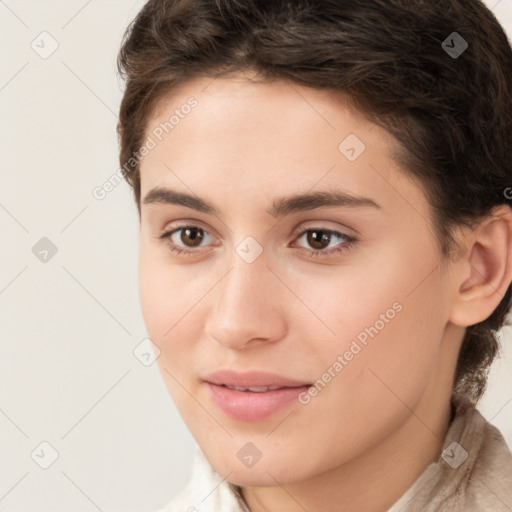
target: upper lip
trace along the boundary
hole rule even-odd
[[[310,385],[304,381],[300,381],[292,379],[276,374],[263,371],[255,370],[240,372],[228,369],[221,369],[206,376],[203,380],[210,383],[220,385],[243,387],[298,387]]]

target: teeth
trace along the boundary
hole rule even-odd
[[[278,386],[270,386],[248,387],[243,387],[226,385],[227,388],[234,390],[241,391],[260,392],[264,392],[279,389],[281,388]]]

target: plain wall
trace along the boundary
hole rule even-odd
[[[122,85],[116,71],[116,56],[124,29],[145,2],[121,0],[71,0],[64,1],[8,0],[0,3],[0,46],[2,50],[0,73],[1,155],[0,222],[2,237],[0,276],[0,511],[9,512],[152,511],[166,504],[189,480],[193,441],[169,397],[155,363],[145,367],[132,353],[147,335],[140,311],[137,275],[138,218],[129,187],[122,181],[100,201],[92,192],[116,175],[118,168],[116,125]],[[504,357],[493,364],[488,392],[478,408],[501,430],[512,447],[512,334],[508,328],[503,331]],[[512,0],[488,1],[507,31],[512,35]],[[52,451],[47,442],[58,452],[58,459],[46,470],[40,466],[51,461]],[[46,263],[33,253],[48,250]],[[45,59],[40,56],[57,44],[57,50]]]

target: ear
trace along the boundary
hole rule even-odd
[[[450,318],[451,322],[460,326],[468,326],[476,324],[488,318],[499,304],[512,281],[512,211],[508,205],[501,205],[493,210],[491,214],[478,224],[476,228],[465,233],[461,241],[466,250],[463,256],[455,263],[455,291]]]

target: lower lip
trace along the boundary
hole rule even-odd
[[[221,385],[212,384],[207,382],[209,388],[214,402],[225,414],[235,419],[245,421],[257,421],[267,418],[297,399],[300,393],[307,391],[310,386],[292,387],[282,388],[275,390],[263,392],[237,391]]]

